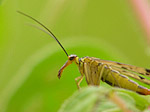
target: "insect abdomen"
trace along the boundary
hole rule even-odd
[[[112,70],[111,69],[110,73],[106,74],[103,74],[102,80],[108,84],[112,86],[114,86],[126,89],[131,90],[143,95],[150,95],[150,89],[144,88],[146,87],[141,86],[137,83],[131,80],[127,77],[123,75],[122,76],[119,72]]]
[[[139,85],[137,91],[136,92],[143,95],[150,95],[150,89],[144,87]]]

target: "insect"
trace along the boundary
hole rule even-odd
[[[63,50],[66,55],[67,55],[68,59],[66,62],[61,68],[58,73],[58,77],[60,80],[63,71],[65,68],[74,62],[78,67],[81,74],[82,75],[76,78],[75,77],[75,81],[79,90],[80,86],[80,84],[82,81],[84,77],[85,77],[87,84],[90,85],[99,86],[101,80],[112,86],[113,86],[126,89],[137,92],[138,93],[142,95],[150,95],[150,89],[140,85],[134,81],[128,78],[130,77],[148,85],[150,85],[150,80],[147,79],[140,75],[149,76],[150,76],[150,69],[146,69],[141,67],[137,67],[132,65],[124,64],[116,62],[104,60],[98,58],[92,57],[88,57],[88,56],[80,58],[76,55],[68,55],[68,54],[62,45],[52,32],[44,25],[40,22],[32,17],[22,12],[19,11],[17,12],[33,20],[42,26],[45,29],[39,28],[39,29],[50,35],[53,39],[54,38]]]

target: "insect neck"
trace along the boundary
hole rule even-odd
[[[77,65],[79,65],[79,57],[76,57],[75,60],[74,60]]]
[[[81,74],[83,75],[84,73],[83,69],[84,65],[84,61],[85,57],[82,58],[76,57],[75,62],[77,65]]]

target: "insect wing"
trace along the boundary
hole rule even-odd
[[[98,60],[102,63],[103,63],[116,67],[120,68],[131,71],[141,74],[141,75],[150,76],[150,69],[143,68],[141,67],[137,67],[132,65],[124,64],[116,62],[104,60]]]
[[[148,85],[150,85],[150,80],[147,79],[141,76],[129,71],[115,67],[110,65],[112,69],[116,70],[123,75],[126,75],[127,76],[135,79]]]
[[[150,72],[149,69],[146,69],[141,67],[137,67],[132,65],[124,64],[116,62],[104,60],[100,60],[102,59],[92,57],[92,60],[93,58],[96,62],[97,60],[97,63],[101,63],[109,65],[112,69],[117,71],[121,74],[135,79],[148,85],[150,85],[150,80],[147,79],[139,75],[138,74],[145,75],[146,76],[150,76]],[[135,73],[139,73],[137,74]]]

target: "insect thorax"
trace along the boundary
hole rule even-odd
[[[99,76],[100,78],[99,74],[100,70],[99,72],[98,69],[99,63],[96,62],[94,58],[90,57],[82,57],[84,58],[79,58],[79,65],[78,65],[80,73],[82,74],[80,75],[85,75],[86,81],[88,85],[99,85],[100,83],[100,81],[99,78],[100,80]]]

